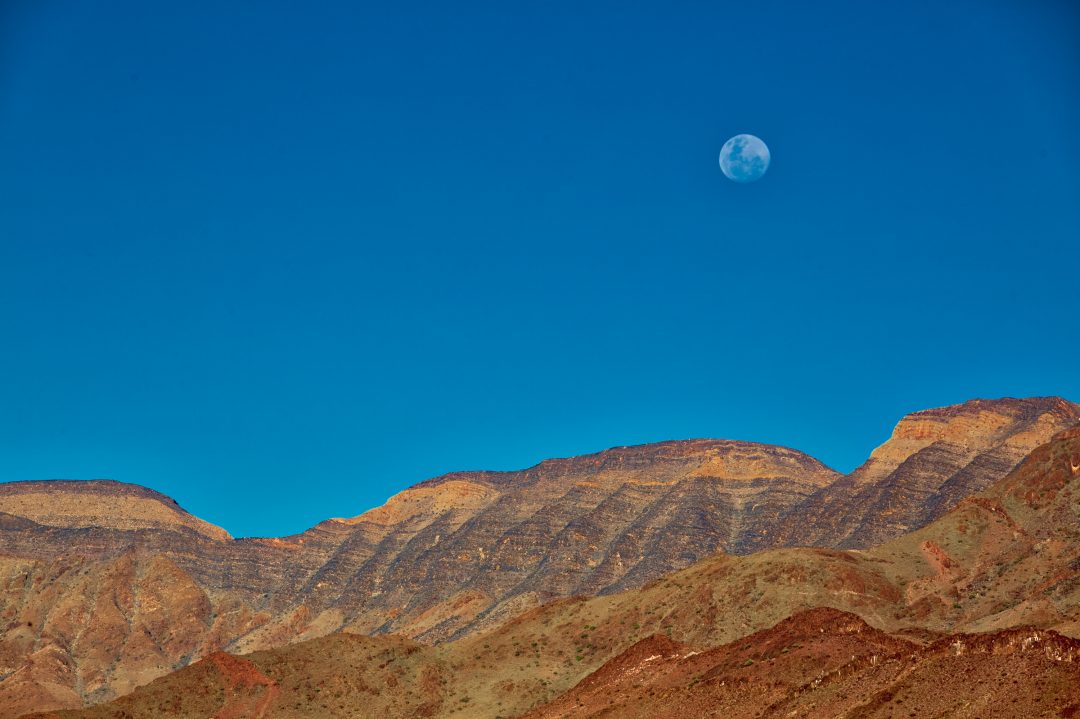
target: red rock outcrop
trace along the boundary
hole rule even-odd
[[[768,629],[708,651],[670,651],[642,657],[636,645],[610,661],[559,698],[529,713],[522,719],[554,719],[567,717],[621,719],[688,719],[723,716],[735,719],[814,716],[822,719],[864,717],[927,716],[1032,718],[1072,716],[1080,706],[1080,641],[1054,633],[1027,628],[980,635],[954,635],[925,646],[875,630],[858,617],[833,610],[809,610]]]

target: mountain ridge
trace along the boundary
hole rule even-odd
[[[884,611],[900,599],[895,578],[824,543],[814,550],[783,549],[800,540],[809,501],[849,478],[794,450],[723,439],[659,442],[661,459],[651,463],[643,445],[618,448],[499,475],[499,486],[464,480],[462,472],[443,475],[399,493],[392,502],[348,520],[327,520],[302,533],[282,538],[219,539],[173,526],[75,527],[28,525],[15,519],[0,521],[0,610],[9,623],[0,645],[0,706],[16,706],[30,684],[55,686],[54,708],[100,702],[214,651],[250,652],[343,631],[377,635],[398,633],[433,644],[486,632],[549,601],[576,595],[613,596],[657,581],[711,556],[717,572],[738,574],[767,561],[767,572],[859,593],[859,611]],[[1037,438],[1046,440],[1077,425],[1077,405],[1038,398],[1031,400],[980,401],[946,409],[933,420],[963,441],[930,439],[886,475],[880,491],[914,483],[929,490],[889,496],[903,510],[925,518],[951,499],[941,486],[987,486],[1014,470],[1013,453]],[[909,585],[919,622],[945,626],[955,620],[936,593],[955,573],[946,572]],[[883,505],[849,503],[842,524],[896,537],[898,523],[877,523]],[[965,559],[936,536],[922,549],[905,549],[903,555],[963,568]],[[740,609],[730,617],[732,630],[799,608],[784,601],[767,610]],[[1017,623],[1025,611],[1052,620],[1052,607],[1031,604],[985,625]],[[975,501],[964,508],[974,523],[997,514]],[[108,636],[78,630],[103,610],[101,628]],[[738,555],[771,547],[771,551],[741,565]],[[182,635],[170,637],[169,624],[186,618]]]
[[[845,475],[813,456],[795,448],[749,440],[701,437],[662,440],[632,445],[618,445],[592,452],[564,457],[546,458],[526,468],[514,470],[456,470],[422,480],[401,490],[390,497],[387,502],[408,491],[460,482],[487,484],[497,488],[514,482],[508,480],[524,475],[531,479],[542,470],[585,465],[600,467],[625,457],[645,457],[648,449],[661,450],[652,454],[658,458],[693,457],[693,453],[665,455],[662,450],[686,447],[715,448],[727,447],[766,451],[801,459],[827,473],[835,473],[836,479],[858,477],[860,483],[864,482],[878,456],[890,443],[899,439],[918,440],[933,436],[933,430],[926,427],[924,420],[962,417],[966,409],[985,409],[996,411],[1005,408],[1015,408],[1032,419],[1046,413],[1056,413],[1075,424],[1080,422],[1080,405],[1058,396],[1024,398],[1004,397],[997,399],[976,398],[959,404],[914,411],[900,419],[888,440],[872,450],[867,460]],[[76,492],[80,486],[114,486],[120,494],[141,494],[171,506],[185,515],[195,517],[181,508],[176,499],[141,484],[101,478],[97,479],[54,479],[20,480],[0,483],[0,512],[6,488],[25,487],[46,488],[52,486],[70,485]],[[239,537],[234,539],[283,539],[302,535],[326,522],[352,523],[370,512],[380,509],[384,504],[355,514],[329,517],[308,529],[292,535]]]

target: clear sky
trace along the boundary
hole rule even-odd
[[[0,480],[108,477],[153,487],[237,535],[295,533],[326,517],[355,515],[417,481],[452,469],[518,469],[548,458],[661,439],[712,436],[778,443],[803,449],[842,471],[858,465],[904,412],[981,397],[1059,394],[1080,401],[1080,6],[1070,0],[823,2],[223,2],[0,0]],[[773,162],[763,180],[741,186],[723,177],[716,157],[726,138],[744,131],[768,142]]]

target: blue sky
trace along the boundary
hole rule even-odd
[[[154,487],[237,535],[291,533],[330,516],[354,515],[426,476],[459,469],[508,469],[621,444],[697,436],[727,437],[793,445],[844,471],[858,465],[906,411],[982,397],[1058,394],[1080,401],[1080,8],[1071,2],[716,2],[392,3],[86,2],[5,0],[0,15],[0,480],[109,477]],[[716,156],[726,139],[744,131],[763,138],[773,161],[764,179],[742,186],[723,178]]]

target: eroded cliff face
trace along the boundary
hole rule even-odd
[[[559,596],[602,595],[639,587],[708,556],[792,545],[860,546],[896,536],[940,516],[961,498],[1005,476],[1029,450],[1080,419],[1077,407],[1061,399],[975,401],[907,416],[864,466],[845,478],[797,450],[729,440],[689,440],[619,448],[581,457],[549,460],[521,472],[461,472],[431,479],[392,497],[385,505],[353,518],[328,520],[300,535],[275,539],[233,539],[150,490],[109,482],[35,482],[0,486],[0,611],[7,624],[0,641],[0,707],[60,707],[99,702],[219,650],[246,653],[345,630],[366,634],[398,633],[430,642],[474,635]],[[938,590],[949,581],[972,582],[970,575],[934,574],[909,584],[875,572],[856,571],[846,554],[771,554],[764,571],[788,578],[805,593],[726,611],[726,638],[807,605],[802,601],[847,592],[877,612],[893,606],[903,592],[913,593],[913,610],[948,625],[954,611]],[[942,538],[928,537],[916,555],[964,569]],[[729,586],[731,603],[757,594],[749,575]],[[734,577],[761,569],[723,557],[717,566]],[[935,598],[919,605],[918,591]]]
[[[393,498],[387,506],[348,521],[354,531],[308,585],[311,607],[339,612],[351,628],[365,632],[401,631],[423,639],[445,639],[501,615],[501,604],[514,611],[554,597],[608,592],[639,585],[715,551],[735,552],[789,508],[839,475],[805,454],[784,448],[723,440],[693,440],[615,449],[583,457],[548,461],[523,472],[451,475],[426,482]]]
[[[0,639],[0,716],[14,716],[24,711],[67,707],[97,703],[125,693],[218,648],[267,620],[244,603],[209,592],[164,556],[127,552],[113,558],[93,560],[78,556],[50,561],[0,558],[0,604],[3,608],[4,631]]]
[[[983,490],[1015,468],[1022,459],[1056,433],[1080,423],[1080,407],[1064,399],[1050,398],[975,400],[958,405],[913,413],[901,419],[889,440],[873,451],[869,459],[851,474],[811,495],[779,522],[775,535],[760,538],[754,545],[755,549],[783,546],[805,546],[862,548],[874,545],[923,526],[943,515],[963,498]]]

